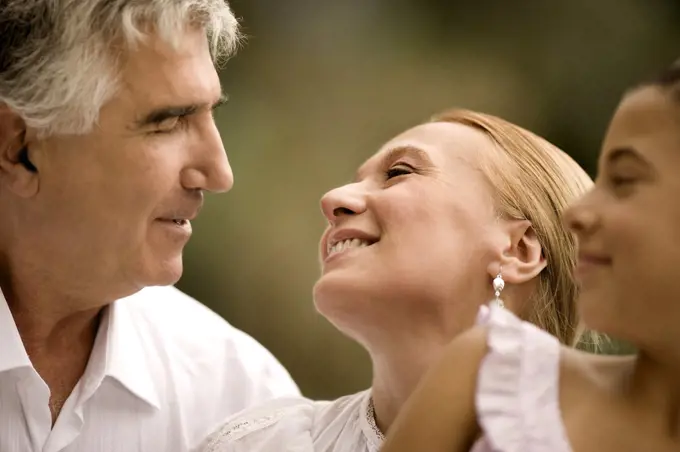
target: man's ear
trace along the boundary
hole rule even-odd
[[[25,122],[5,104],[0,104],[0,185],[19,196],[26,198],[34,196],[38,192],[39,184],[39,174],[38,169],[31,161],[31,146],[27,139],[27,130]]]
[[[541,245],[529,220],[512,220],[507,222],[507,229],[509,241],[503,251],[502,261],[500,264],[502,267],[502,277],[507,283],[514,284],[521,284],[531,280],[537,276],[547,265]],[[489,269],[489,274],[494,276],[499,272],[498,264],[496,261],[495,267]]]

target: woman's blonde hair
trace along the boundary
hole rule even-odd
[[[593,182],[587,174],[574,160],[561,150],[544,139],[518,126],[494,116],[461,109],[454,109],[435,115],[429,122],[447,122],[463,124],[484,132],[499,148],[498,158],[483,159],[483,171],[496,191],[499,214],[510,218],[529,220],[541,245],[547,265],[539,276],[538,287],[532,300],[528,321],[556,336],[564,344],[575,345],[583,336],[576,304],[578,289],[573,273],[577,255],[577,247],[575,239],[562,222],[561,216],[565,209],[592,186]],[[592,336],[590,342],[596,342],[596,337]]]

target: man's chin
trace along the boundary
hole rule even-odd
[[[183,262],[182,255],[180,254],[177,256],[157,263],[151,271],[148,271],[145,286],[167,286],[176,284],[180,279],[183,273]]]

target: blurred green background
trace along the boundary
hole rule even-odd
[[[324,192],[349,180],[357,166],[393,136],[447,107],[460,106],[498,115],[546,137],[572,155],[594,176],[600,139],[623,89],[638,79],[663,68],[680,54],[680,0],[525,0],[521,1],[365,0],[317,1],[289,0],[231,0],[248,38],[247,44],[222,72],[223,85],[231,100],[216,116],[235,175],[235,187],[229,194],[209,197],[185,256],[185,274],[178,286],[266,345],[289,370],[307,396],[327,399],[366,388],[370,382],[370,367],[365,351],[335,330],[314,309],[310,291],[318,275],[317,244],[325,224],[317,203]]]

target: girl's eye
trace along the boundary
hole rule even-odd
[[[611,184],[616,187],[635,184],[634,183],[637,181],[633,178],[627,177],[611,176],[610,179]]]

